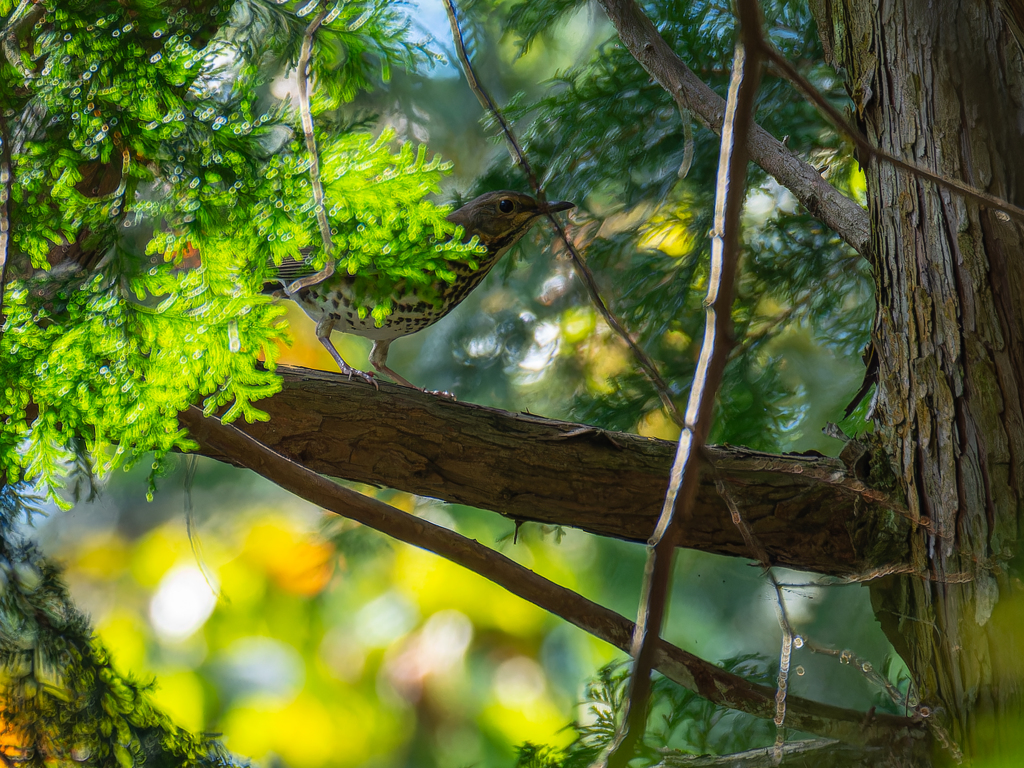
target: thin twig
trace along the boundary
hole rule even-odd
[[[2,338],[6,321],[6,313],[4,303],[10,245],[10,226],[9,203],[12,185],[12,177],[10,141],[6,118],[0,112],[0,338]]]
[[[314,131],[314,127],[309,100],[309,73],[313,43],[316,33],[329,12],[327,8],[322,8],[305,30],[297,70],[300,114],[310,166],[309,171],[317,219],[323,244],[326,261],[324,266],[319,272],[296,280],[284,288],[285,293],[290,296],[304,288],[319,283],[333,275],[335,268],[333,253],[334,247],[324,201],[324,195],[320,172],[318,152]]]
[[[547,217],[570,254],[577,273],[587,289],[593,303],[605,321],[627,344],[643,371],[654,387],[662,403],[673,420],[680,426],[684,425],[684,420],[654,362],[636,342],[621,322],[611,311],[605,302],[592,272],[567,234],[560,221],[551,213],[546,213]],[[543,205],[546,201],[544,190],[508,122],[477,78],[467,53],[453,0],[444,0],[458,57],[462,65],[468,83],[483,107],[495,117],[509,146],[510,153],[514,161],[523,171],[538,201]]]
[[[0,32],[0,41],[5,57],[12,66],[20,72],[25,80],[31,80],[35,75],[30,68],[26,66],[22,58],[17,39],[19,28],[30,15],[26,13],[34,4],[29,0],[22,0],[11,15],[6,26]]]
[[[863,155],[866,162],[881,161],[888,163],[917,177],[931,181],[939,186],[952,190],[984,206],[1002,211],[1024,221],[1024,209],[958,180],[943,176],[922,166],[906,161],[870,144],[867,138],[848,122],[842,114],[768,42],[759,36],[758,45],[761,52],[773,64],[824,114],[837,130],[846,135]]]
[[[776,712],[774,720],[776,727],[776,738],[773,748],[773,758],[776,765],[780,764],[783,756],[785,743],[784,732],[790,663],[796,635],[793,631],[786,607],[782,586],[775,575],[767,552],[742,515],[738,505],[722,478],[716,475],[715,482],[718,493],[725,502],[730,511],[731,519],[743,537],[745,542],[758,561],[765,577],[772,586],[775,593],[775,609],[782,634],[779,671],[777,676],[776,699]],[[802,638],[798,646],[803,644]]]
[[[398,540],[435,553],[478,574],[518,596],[622,650],[628,651],[635,626],[628,619],[543,577],[475,541],[342,486],[281,455],[231,425],[225,425],[217,418],[204,416],[201,409],[194,406],[178,415],[181,423],[198,443],[230,458],[231,462],[256,472],[282,488],[314,504],[379,531]],[[712,702],[763,718],[773,717],[773,689],[754,684],[659,639],[654,666],[668,678]],[[864,727],[864,713],[797,698],[790,703],[793,728],[859,745],[887,740],[903,728],[913,727],[913,720],[881,714]]]
[[[940,576],[932,572],[924,571],[910,564],[892,564],[874,568],[866,572],[844,576],[833,576],[823,577],[813,582],[795,583],[781,583],[780,586],[786,589],[800,589],[856,585],[893,575],[905,575],[914,577],[922,581],[934,583],[953,584],[966,583],[976,580],[976,575],[965,571],[950,573]]]
[[[784,187],[790,190],[807,211],[835,232],[865,259],[871,260],[871,232],[868,214],[856,201],[844,195],[821,176],[815,168],[755,123],[750,133],[747,146],[751,159]],[[679,108],[688,110],[705,127],[720,135],[725,105],[724,100],[696,75],[672,49],[634,0],[600,0],[622,43],[646,71],[673,99]]]
[[[706,321],[704,337],[686,412],[686,423],[680,438],[662,513],[648,547],[648,556],[633,643],[634,666],[622,725],[602,762],[611,768],[626,768],[645,730],[653,654],[661,629],[670,590],[672,568],[681,527],[691,520],[700,472],[698,460],[711,427],[716,396],[733,341],[732,308],[740,246],[740,224],[747,172],[747,143],[760,76],[760,63],[756,52],[749,56],[746,42],[760,22],[759,12],[753,0],[738,2],[740,27],[722,132],[708,291],[705,301]]]
[[[876,687],[884,691],[891,701],[898,705],[903,706],[905,702],[905,696],[887,679],[877,671],[871,663],[858,656],[848,649],[839,650],[828,648],[804,637],[803,642],[809,651],[815,654],[829,656],[835,658],[842,664],[850,665],[859,672]]]

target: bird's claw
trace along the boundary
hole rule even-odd
[[[347,376],[348,380],[351,381],[354,375],[373,385],[375,389],[379,391],[380,388],[375,376],[372,372],[368,372],[349,367],[347,371],[343,371]]]

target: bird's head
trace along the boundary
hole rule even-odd
[[[448,215],[448,221],[463,226],[467,242],[474,234],[491,253],[502,253],[521,238],[537,219],[547,214],[568,210],[575,207],[571,202],[553,202],[541,204],[529,195],[506,190],[485,193]]]

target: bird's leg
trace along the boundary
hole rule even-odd
[[[385,374],[401,385],[422,391],[425,391],[421,388],[416,386],[392,370],[387,366],[386,361],[391,340],[375,340],[368,359],[371,364],[376,370]]]
[[[454,394],[446,391],[430,391],[416,386],[396,373],[386,365],[386,360],[391,340],[375,340],[368,359],[376,370],[387,375],[400,384],[428,394],[433,394],[455,400]]]
[[[334,359],[342,374],[347,375],[350,381],[354,375],[362,378],[379,390],[379,384],[374,380],[373,374],[356,369],[347,364],[334,346],[330,338],[335,322],[329,315],[325,315],[317,322],[316,332],[317,337]]]

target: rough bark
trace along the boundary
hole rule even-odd
[[[906,492],[911,513],[933,520],[937,536],[922,531],[912,539],[913,560],[937,574],[931,582],[896,577],[873,593],[880,620],[920,685],[922,700],[940,708],[938,720],[973,758],[1012,752],[1019,748],[1024,667],[1019,634],[1024,625],[1017,566],[1024,469],[1024,226],[885,165],[867,167],[869,205],[877,255],[875,344],[881,361],[876,425]],[[1019,205],[1024,201],[1024,70],[1020,47],[998,2],[899,0],[880,4],[841,0],[816,0],[815,15],[833,62],[847,71],[857,118],[872,144]]]
[[[322,474],[404,490],[416,494],[493,510],[514,519],[577,527],[601,535],[645,542],[653,531],[662,505],[675,448],[675,443],[446,400],[402,387],[382,383],[380,392],[361,382],[350,382],[338,374],[283,367],[284,391],[259,404],[272,417],[267,422],[237,426],[272,449]],[[847,575],[906,560],[907,523],[881,493],[873,490],[862,480],[866,459],[848,471],[841,460],[812,456],[767,454],[720,445],[707,449],[708,470],[703,473],[693,524],[683,534],[683,546],[721,554],[752,558],[715,487],[715,471],[721,476],[774,562],[798,569],[834,575]],[[225,460],[215,449],[200,445],[202,454]]]

